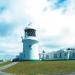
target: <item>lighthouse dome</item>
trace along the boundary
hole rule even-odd
[[[36,27],[31,23],[29,23],[27,27],[24,28],[27,29],[32,29],[36,30]]]
[[[36,37],[36,29],[34,27],[34,25],[33,27],[30,23],[25,29],[24,32],[25,30],[25,36],[26,38],[31,37]]]

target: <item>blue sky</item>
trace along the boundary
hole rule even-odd
[[[73,0],[0,0],[0,59],[9,59],[14,57],[19,54],[22,50],[22,43],[21,36],[24,36],[24,29],[30,21],[31,23],[32,21],[33,26],[38,30],[37,32],[37,36],[40,42],[39,44],[42,46],[44,46],[42,47],[48,51],[55,50],[56,50],[60,48],[70,47],[74,47],[75,45],[75,28],[74,30],[75,23],[74,18],[75,20],[75,1]]]

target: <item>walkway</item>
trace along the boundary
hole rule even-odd
[[[15,75],[17,74],[6,73],[4,72],[0,72],[0,75]]]
[[[19,62],[13,62],[4,66],[0,67],[0,71],[1,70],[8,68],[17,64]]]
[[[13,62],[4,66],[0,67],[0,71],[0,75],[15,75],[17,74],[13,74],[2,72],[1,71],[2,70],[6,69],[17,64],[19,62]]]
[[[75,75],[75,72],[71,72],[73,73],[63,74],[64,73],[53,74],[54,75]]]
[[[74,73],[64,74],[67,75],[75,75],[75,71]]]

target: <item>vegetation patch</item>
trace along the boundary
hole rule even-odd
[[[26,61],[20,62],[17,64],[11,67],[4,70],[3,69],[4,72],[13,73],[17,75],[50,75],[55,74],[66,73],[75,72],[75,61],[73,60],[68,61],[67,59],[67,61],[65,60],[63,61]]]
[[[0,67],[4,66],[11,63],[10,61],[8,62],[6,62],[0,63]]]

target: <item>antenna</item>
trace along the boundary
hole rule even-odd
[[[27,25],[30,26],[32,25],[32,22],[31,22]]]

